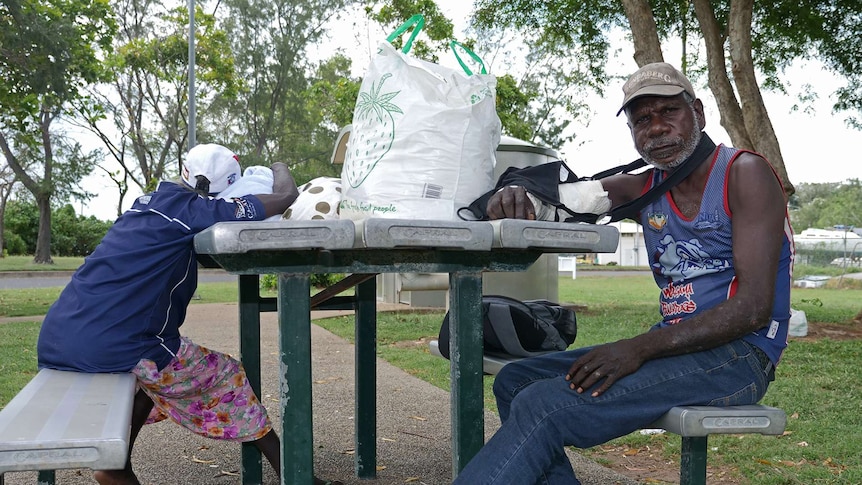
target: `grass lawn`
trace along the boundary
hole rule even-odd
[[[0,259],[0,272],[9,271],[67,271],[77,269],[84,261],[84,257],[60,257],[56,256],[52,257],[54,264],[37,264],[33,262],[33,256],[5,256]]]
[[[788,414],[787,432],[781,438],[750,435],[710,437],[709,466],[728,476],[728,482],[755,485],[801,484],[862,484],[862,432],[862,376],[858,370],[862,355],[862,341],[836,333],[814,338],[792,339],[772,385],[762,403],[783,408]],[[629,276],[584,276],[577,279],[560,278],[560,300],[584,307],[578,314],[579,333],[576,345],[588,345],[631,336],[644,331],[657,319],[656,287],[648,274]],[[428,353],[427,341],[437,336],[443,312],[392,312],[378,315],[378,354],[391,363],[418,377],[444,389],[449,389],[448,362]],[[35,343],[39,325],[34,322],[0,323],[0,397],[0,405],[5,405],[35,372]],[[818,289],[793,289],[792,306],[805,311],[812,331],[820,324],[829,324],[838,329],[859,330],[852,320],[862,307],[862,289]],[[675,436],[633,434],[584,452],[594,460],[618,467],[630,457],[656,453],[660,461],[675,471],[679,453],[679,438]],[[0,290],[0,316],[41,314],[55,298],[58,290]],[[235,283],[201,284],[199,291],[204,302],[236,301]],[[318,321],[321,326],[349,340],[353,339],[353,317],[342,317]],[[486,404],[493,410],[494,405],[490,390],[492,377],[485,377]]]

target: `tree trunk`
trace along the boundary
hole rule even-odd
[[[0,180],[0,258],[5,257],[5,240],[4,236],[5,228],[5,212],[9,198],[16,182],[16,178],[12,177],[11,182],[8,182],[4,180]]]
[[[730,137],[732,143],[735,147],[743,149],[754,150],[754,145],[751,141],[745,128],[742,111],[739,105],[732,85],[727,75],[724,47],[724,38],[709,0],[693,0],[695,12],[705,43],[708,69],[708,85],[716,101],[720,116],[720,123]]]
[[[732,0],[728,21],[729,41],[729,50],[734,81],[740,98],[744,123],[755,150],[768,160],[779,175],[786,194],[792,195],[795,189],[788,179],[779,144],[769,117],[755,76],[753,60],[751,56],[752,48],[751,33],[753,0]]]
[[[5,239],[4,235],[5,229],[5,210],[7,198],[4,192],[0,198],[0,258],[5,257]]]
[[[51,215],[50,196],[38,195],[36,196],[39,212],[39,226],[34,259],[34,263],[41,264],[53,264],[51,253]]]
[[[648,0],[623,0],[622,3],[630,25],[635,50],[634,59],[639,67],[651,63],[664,61],[661,49],[661,44],[658,36],[656,23]]]
[[[50,126],[56,115],[50,104],[44,103],[40,118],[40,131],[44,157],[43,164],[43,176],[40,182],[33,184],[34,188],[31,192],[36,200],[39,211],[39,225],[34,258],[34,262],[38,264],[54,264],[51,255],[51,206],[50,202],[54,191],[53,178],[53,148],[50,131]]]

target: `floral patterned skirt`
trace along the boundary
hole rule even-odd
[[[139,387],[145,391],[155,404],[145,424],[151,424],[168,418],[195,433],[210,438],[242,442],[253,441],[263,437],[272,429],[266,410],[253,392],[241,363],[229,355],[210,350],[182,336],[180,347],[174,359],[160,371],[152,360],[142,359],[132,371],[137,377]]]

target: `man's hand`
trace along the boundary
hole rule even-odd
[[[273,176],[273,185],[272,194],[264,194],[256,195],[264,206],[265,214],[268,217],[283,213],[298,197],[298,190],[297,185],[287,165],[281,162],[276,162],[271,165]]]
[[[486,209],[489,219],[496,219],[509,218],[535,220],[536,219],[534,206],[527,196],[526,190],[520,186],[509,186],[500,190],[490,198]]]
[[[638,346],[631,338],[598,346],[576,360],[572,365],[565,378],[570,382],[570,388],[580,393],[603,380],[600,386],[596,387],[591,394],[592,397],[597,397],[606,391],[619,379],[634,372],[643,364],[644,360],[638,351]]]

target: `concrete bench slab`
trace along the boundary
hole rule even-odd
[[[356,230],[352,220],[314,220],[302,221],[285,220],[283,221],[229,222],[217,223],[198,234],[195,238],[195,246],[198,253],[209,254],[238,254],[254,251],[315,248],[322,249],[353,249]]]
[[[125,466],[129,443],[131,415],[135,388],[135,377],[131,374],[93,374],[43,369],[20,391],[0,413],[0,475],[8,471],[47,470],[66,468],[121,469]]]
[[[357,232],[363,243],[360,247],[377,248],[418,247],[456,249],[476,251],[488,251],[492,248],[493,232],[491,227],[487,222],[475,221],[459,221],[371,218],[356,222]]]
[[[541,249],[546,252],[580,253],[603,252],[615,252],[619,239],[619,232],[615,227],[611,226],[580,224],[576,223],[564,224],[546,221],[536,221],[512,219],[501,219],[489,222],[494,231],[495,247],[510,248],[534,248]]]

